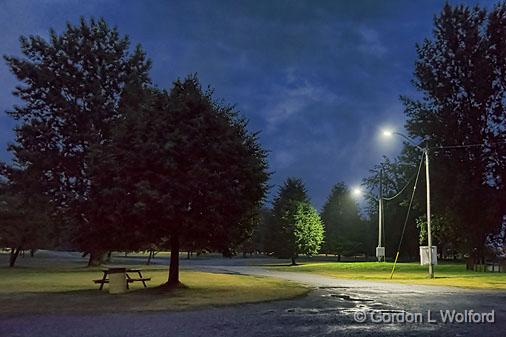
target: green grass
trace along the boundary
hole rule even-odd
[[[392,269],[393,263],[387,262],[321,262],[319,263],[306,263],[294,266],[271,266],[268,268],[273,268],[277,270],[286,271],[308,272],[340,278],[371,280],[412,284],[451,286],[470,288],[506,290],[506,273],[475,272],[467,270],[464,264],[445,263],[435,266],[435,279],[431,279],[427,278],[427,266],[422,266],[418,263],[398,263],[392,280],[390,274]]]
[[[152,278],[148,289],[144,289],[139,282],[134,283],[128,293],[119,295],[108,295],[107,284],[102,292],[91,280],[101,278],[102,272],[98,269],[91,269],[80,267],[32,267],[10,268],[4,267],[0,268],[0,315],[13,315],[33,313],[73,313],[146,311],[167,310],[184,310],[198,307],[267,301],[290,298],[306,294],[309,289],[297,284],[271,278],[201,272],[185,270],[181,271],[180,279],[187,288],[163,291],[156,287],[167,281],[167,267],[143,268],[143,275]]]

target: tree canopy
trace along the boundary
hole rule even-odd
[[[93,153],[93,170],[92,181],[98,180],[97,190],[92,189],[92,195],[100,204],[96,208],[100,210],[93,222],[99,231],[120,232],[123,225],[130,233],[135,233],[135,238],[123,241],[133,243],[156,242],[164,238],[170,239],[171,263],[168,285],[179,283],[177,262],[180,245],[189,242],[195,243],[198,247],[226,251],[246,238],[251,231],[259,208],[266,192],[268,179],[266,153],[257,142],[257,135],[247,130],[247,123],[232,107],[218,102],[213,98],[211,90],[203,90],[196,76],[190,76],[184,80],[177,80],[169,93],[163,91],[153,90],[145,94],[144,102],[134,109],[130,109],[113,134],[112,141],[105,146],[98,146]]]
[[[288,224],[292,224],[294,228],[293,229],[295,239],[294,241],[295,245],[292,254],[292,262],[294,262],[295,257],[299,254],[303,254],[309,256],[315,255],[319,253],[324,237],[324,229],[319,215],[316,209],[308,203],[301,202],[296,204],[295,211],[294,213],[287,213],[284,220]]]
[[[479,7],[445,5],[440,15],[435,17],[433,36],[417,46],[417,57],[413,82],[422,98],[403,98],[407,117],[406,127],[411,137],[422,140],[430,147],[431,176],[434,215],[455,221],[452,225],[455,230],[465,235],[464,250],[468,252],[476,250],[481,256],[487,236],[500,230],[506,210],[504,182],[506,159],[506,148],[505,139],[506,121],[505,96],[506,72],[504,32],[506,32],[506,4],[500,3],[489,12]]]
[[[49,41],[39,36],[20,37],[22,57],[4,56],[11,71],[23,85],[18,85],[13,93],[23,102],[8,113],[19,123],[16,129],[16,142],[8,147],[14,156],[14,166],[36,172],[43,178],[43,192],[50,200],[55,210],[77,229],[88,223],[92,210],[90,206],[90,166],[88,160],[89,148],[94,145],[107,143],[110,138],[114,123],[121,117],[123,91],[132,80],[143,86],[148,85],[150,64],[139,45],[131,52],[128,38],[119,34],[116,28],[110,28],[104,20],[86,20],[82,17],[78,25],[67,24],[65,31],[61,35],[50,29]],[[79,233],[72,232],[78,237]]]

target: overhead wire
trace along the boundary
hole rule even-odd
[[[469,144],[457,145],[437,146],[429,148],[429,150],[438,149],[448,149],[465,148],[478,147],[502,144],[506,144],[506,140],[501,142],[483,143]]]
[[[389,201],[394,199],[404,192],[404,191],[409,185],[413,179],[416,175],[416,174],[417,173],[413,174],[403,188],[397,193],[394,196],[390,197],[383,197],[383,200]]]

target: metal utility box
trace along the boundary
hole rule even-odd
[[[117,294],[124,293],[127,291],[126,268],[110,268],[109,271],[109,293],[112,294]]]
[[[378,259],[386,257],[385,256],[385,247],[376,247],[376,256]]]
[[[420,246],[420,264],[423,265],[428,265],[429,263],[429,253],[428,246]],[[437,246],[432,246],[432,263],[433,265],[437,265]]]

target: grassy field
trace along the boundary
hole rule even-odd
[[[413,284],[452,286],[471,288],[490,289],[506,290],[506,273],[475,272],[466,270],[465,264],[455,264],[445,263],[435,266],[435,279],[427,279],[427,266],[422,266],[418,263],[398,263],[392,281],[390,278],[393,263],[387,262],[316,262],[314,263],[305,263],[294,266],[272,266],[268,267],[278,270],[287,271],[308,272],[341,278],[372,280]]]
[[[74,313],[146,311],[165,310],[182,310],[199,307],[266,301],[296,297],[307,293],[308,289],[297,284],[271,278],[224,274],[219,274],[185,270],[181,271],[180,279],[187,288],[162,291],[156,287],[167,280],[167,267],[142,267],[144,276],[151,277],[148,289],[144,289],[140,283],[134,283],[129,293],[118,295],[108,295],[107,284],[102,292],[91,280],[101,278],[102,273],[98,268],[93,269],[62,263],[57,267],[48,265],[48,259],[43,259],[41,264],[12,268],[0,267],[0,315],[13,315],[33,313]]]

